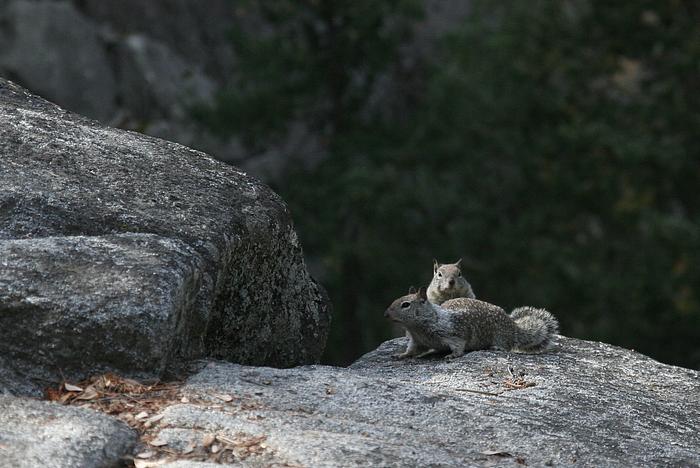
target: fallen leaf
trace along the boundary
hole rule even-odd
[[[139,382],[133,379],[123,378],[119,379],[121,380],[122,385],[139,388],[143,387],[143,385]]]
[[[182,397],[180,401],[183,403],[189,403],[190,400],[186,397]]]
[[[145,451],[147,452],[142,452],[136,455],[136,457],[142,459],[146,459],[151,457],[155,455],[156,454],[152,451]]]
[[[81,387],[67,383],[65,383],[64,386],[65,390],[71,392],[81,392],[84,390]]]
[[[47,388],[45,391],[45,398],[49,401],[59,401],[62,395],[61,394],[61,389]]]
[[[95,399],[99,397],[99,393],[97,392],[93,386],[88,386],[81,394],[76,397],[76,400],[91,400]]]
[[[265,440],[266,440],[267,436],[263,435],[262,436],[254,437],[251,438],[246,441],[242,442],[240,445],[247,447],[258,444]]]
[[[521,378],[517,378],[514,380],[509,379],[504,381],[504,386],[514,389],[523,389],[531,387],[536,386],[536,382],[527,382]]]
[[[150,442],[148,443],[152,446],[158,447],[167,445],[168,443],[167,441],[159,440],[161,439],[157,439]]]
[[[152,468],[160,466],[164,464],[169,460],[165,459],[151,461],[149,460],[143,460],[135,459],[133,460],[135,468]]]
[[[206,448],[212,445],[216,439],[216,436],[213,434],[206,434],[203,439],[202,442],[202,446]]]
[[[135,419],[140,420],[144,419],[148,417],[148,413],[144,411],[141,412],[135,415]]]
[[[220,446],[215,444],[211,446],[211,452],[214,453],[214,454],[219,452],[220,448]]]
[[[231,445],[236,444],[236,441],[233,439],[227,436],[223,435],[216,435],[215,437],[217,441],[221,442],[225,444],[229,444]]]
[[[186,454],[185,455],[193,452],[195,447],[191,445],[187,447],[182,451],[182,454]]]
[[[223,395],[215,395],[216,397],[217,398],[225,402],[229,402],[233,401],[233,397],[231,395],[225,394],[221,394]]]

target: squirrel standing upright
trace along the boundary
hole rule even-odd
[[[434,275],[427,290],[427,296],[431,303],[440,304],[448,300],[463,297],[475,299],[475,295],[471,286],[463,276],[461,270],[461,265],[462,259],[460,258],[455,264],[440,264],[435,259],[433,269]]]
[[[460,357],[467,351],[494,348],[512,351],[533,353],[543,351],[550,346],[553,335],[558,333],[558,320],[546,310],[529,307],[516,308],[509,316],[501,307],[475,299],[463,298],[449,300],[440,305],[429,302],[425,287],[421,287],[417,293],[403,296],[394,301],[385,311],[384,316],[401,324],[408,332],[409,343],[405,352],[396,356],[402,358],[414,356],[421,357],[433,352],[450,350],[448,359]]]

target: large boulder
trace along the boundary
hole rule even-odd
[[[600,343],[560,337],[551,352],[533,355],[493,351],[472,352],[459,359],[447,361],[439,357],[398,361],[390,356],[406,347],[406,338],[389,341],[348,368],[310,366],[291,369],[258,368],[218,362],[210,363],[189,379],[181,393],[188,403],[177,402],[164,410],[158,426],[149,435],[168,449],[152,459],[173,461],[172,466],[205,466],[193,462],[245,460],[251,467],[271,464],[304,466],[699,466],[700,373],[663,364],[635,352]],[[203,445],[215,435],[218,453]]]
[[[267,187],[242,172],[189,148],[135,133],[112,129],[62,109],[0,78],[0,321],[0,356],[17,364],[22,375],[55,376],[78,378],[91,372],[112,369],[137,375],[159,375],[191,358],[209,356],[250,364],[290,366],[318,361],[323,349],[329,325],[329,304],[322,289],[308,275],[291,218],[283,201]]]
[[[136,433],[124,424],[100,413],[88,409],[65,407],[51,403],[0,395],[0,466],[16,468],[62,468],[66,467],[85,468],[121,466],[123,456],[129,456],[136,442]]]

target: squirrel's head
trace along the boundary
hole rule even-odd
[[[469,284],[462,275],[461,268],[462,258],[456,262],[451,264],[441,264],[434,260],[434,275],[430,286],[439,292],[454,297],[461,297],[469,290]]]
[[[415,293],[412,287],[408,294],[397,299],[385,310],[384,316],[392,321],[404,324],[410,324],[426,318],[426,314],[432,312],[432,307],[428,302],[426,288],[422,287]]]

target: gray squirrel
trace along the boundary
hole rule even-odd
[[[551,344],[553,336],[558,333],[558,320],[546,310],[529,307],[522,307],[514,309],[509,316],[501,307],[471,298],[458,298],[448,300],[440,305],[430,302],[425,288],[421,287],[417,293],[410,293],[397,299],[386,309],[384,316],[400,324],[406,329],[409,342],[406,351],[395,356],[401,358],[416,356],[422,357],[431,353],[450,350],[447,359],[459,358],[467,351],[493,348],[518,352],[535,353],[547,349]]]
[[[452,264],[441,264],[434,260],[433,269],[433,277],[427,291],[427,296],[431,303],[440,304],[448,300],[463,297],[475,299],[475,295],[471,286],[461,273],[461,266],[462,258]]]

